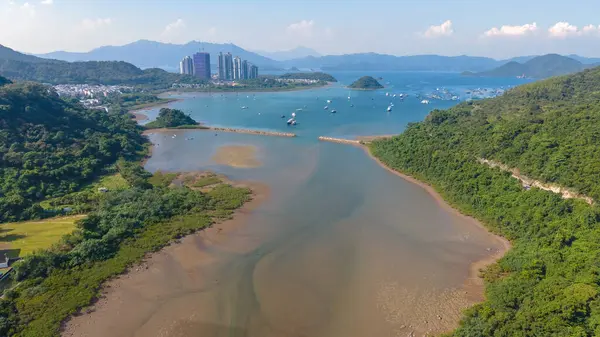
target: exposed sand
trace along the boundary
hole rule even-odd
[[[254,168],[259,167],[263,164],[256,158],[257,149],[255,146],[247,145],[229,145],[225,146],[222,146],[218,148],[215,154],[212,158],[217,164],[240,168]]]
[[[219,280],[204,276],[203,269],[211,266],[215,262],[209,251],[228,238],[229,234],[247,223],[246,218],[263,202],[269,198],[269,189],[265,184],[252,183],[236,183],[236,186],[245,186],[251,188],[253,192],[252,200],[236,211],[232,219],[224,221],[182,239],[147,257],[140,265],[134,266],[124,274],[105,283],[98,300],[90,307],[79,315],[74,316],[63,324],[62,336],[92,337],[159,336],[192,336],[194,331],[212,331],[216,332],[205,336],[211,336],[224,332],[225,328],[211,325],[202,321],[203,311],[210,312],[215,311],[214,307],[197,308],[195,300],[203,296],[203,292],[219,284]],[[252,247],[236,247],[242,251],[247,251]]]
[[[481,270],[494,263],[498,260],[503,257],[506,252],[511,248],[511,243],[505,238],[492,232],[494,240],[499,243],[502,248],[484,259],[477,261],[471,265],[471,270],[469,278],[465,282],[465,289],[470,294],[469,298],[481,301],[484,301],[483,290],[483,280],[479,275]],[[372,154],[367,146],[363,146],[363,148],[370,158],[377,162],[380,166],[392,173],[404,179],[425,189],[434,199],[440,207],[464,219],[465,223],[473,225],[488,231],[490,231],[476,219],[470,216],[464,214],[447,203],[443,198],[432,186],[421,181],[413,177],[395,170],[389,167]]]
[[[148,120],[148,116],[139,112],[129,112],[133,115],[133,119],[138,122]]]

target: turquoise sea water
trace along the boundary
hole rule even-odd
[[[155,133],[149,137],[157,146],[146,166],[148,170],[180,171],[211,170],[228,175],[231,179],[259,181],[270,187],[270,197],[249,215],[246,223],[217,244],[203,248],[214,262],[199,269],[200,275],[220,280],[217,286],[174,293],[167,301],[172,304],[186,296],[198,295],[192,306],[211,309],[202,316],[202,324],[190,325],[182,335],[241,336],[390,336],[443,331],[457,322],[461,308],[474,300],[465,291],[471,264],[488,256],[500,247],[485,231],[444,208],[422,188],[406,181],[380,167],[359,148],[346,145],[318,142],[317,136],[353,138],[358,135],[399,134],[408,123],[422,120],[431,109],[450,107],[457,102],[432,100],[430,105],[421,104],[416,95],[425,94],[442,87],[458,94],[477,88],[496,88],[520,84],[517,79],[488,79],[466,78],[451,73],[370,73],[375,77],[382,77],[387,88],[376,91],[350,91],[343,88],[364,73],[333,73],[341,82],[328,87],[314,90],[273,93],[186,94],[170,106],[186,111],[195,119],[210,125],[295,132],[299,137],[286,138],[204,131],[173,131],[176,136]],[[247,169],[218,165],[211,158],[222,145],[252,145],[257,148],[262,167]],[[385,96],[385,92],[410,94],[405,100]],[[290,128],[285,122],[296,111],[298,125]],[[157,320],[164,314],[158,309],[147,321]],[[338,111],[335,115],[323,109],[325,105]],[[146,113],[151,119],[158,113],[155,109]],[[392,112],[385,111],[390,103],[395,104]]]

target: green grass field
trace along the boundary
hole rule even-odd
[[[52,218],[39,221],[29,222],[21,222],[0,224],[0,250],[8,250],[21,257],[30,254],[35,250],[47,248],[60,240],[63,235],[70,233],[75,229],[75,221],[85,217],[82,215],[75,216]]]
[[[129,185],[125,179],[118,173],[102,177],[98,182],[97,182],[92,185],[92,188],[96,189],[101,187],[105,187],[112,191],[113,190],[123,190],[129,188]]]

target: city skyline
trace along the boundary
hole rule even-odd
[[[154,40],[169,43],[183,43],[194,40],[222,43],[233,43],[249,50],[279,51],[288,50],[300,45],[310,47],[324,54],[342,54],[368,52],[396,55],[430,54],[487,56],[499,59],[516,56],[555,53],[600,57],[600,21],[595,14],[600,10],[600,2],[589,0],[574,0],[567,5],[557,1],[532,0],[527,2],[508,0],[500,4],[468,0],[456,1],[376,1],[369,2],[347,1],[308,2],[290,1],[246,3],[237,1],[200,1],[146,2],[142,8],[137,1],[127,0],[119,2],[119,11],[115,12],[101,2],[60,0],[48,1],[0,0],[0,44],[28,53],[40,53],[62,50],[84,52],[104,45],[121,45],[141,39]],[[225,14],[234,4],[240,11],[251,11],[257,14],[239,22],[226,20]],[[342,9],[345,15],[330,15]],[[364,25],[354,25],[355,21],[364,21]]]
[[[258,66],[251,63],[246,60],[242,60],[239,56],[232,57],[230,52],[224,54],[220,51],[217,58],[217,79],[221,80],[230,81],[246,79],[253,79],[258,77]],[[179,70],[180,74],[192,75],[204,79],[212,79],[210,53],[201,51],[194,53],[192,57],[185,55],[179,64]]]

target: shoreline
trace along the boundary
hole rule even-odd
[[[479,292],[481,289],[481,298],[478,302],[485,300],[485,292],[483,279],[480,275],[480,271],[496,262],[500,259],[511,249],[512,245],[509,240],[491,231],[477,219],[462,212],[448,203],[442,196],[433,186],[404,173],[395,170],[384,163],[378,158],[373,155],[370,149],[367,145],[360,145],[368,157],[376,162],[379,166],[403,179],[424,189],[427,193],[431,195],[438,205],[443,209],[463,219],[469,223],[483,229],[493,237],[500,245],[501,249],[489,256],[471,263],[468,279],[464,283],[465,290],[469,290],[471,287],[475,287]]]
[[[231,233],[240,227],[248,225],[248,217],[263,203],[270,198],[270,189],[268,185],[254,181],[234,181],[223,175],[218,174],[223,183],[232,185],[236,187],[250,188],[250,199],[232,213],[228,218],[218,219],[208,227],[201,228],[193,233],[172,241],[157,251],[149,252],[139,262],[129,266],[127,270],[113,278],[103,282],[94,301],[88,306],[73,314],[61,323],[60,336],[87,336],[87,334],[82,334],[82,330],[94,325],[98,319],[95,315],[110,315],[115,313],[102,311],[110,302],[117,303],[121,302],[119,291],[132,283],[135,279],[151,277],[156,275],[154,266],[167,256],[176,256],[180,251],[200,246],[208,247],[228,238]],[[210,258],[202,255],[200,263],[211,263]],[[177,172],[181,174],[198,173],[203,171]],[[98,336],[105,336],[99,332]],[[194,263],[199,262],[194,259]]]

